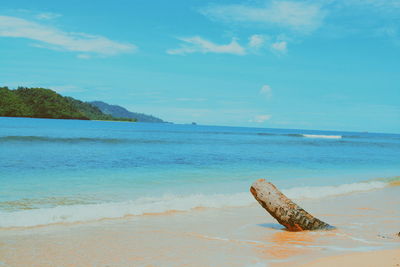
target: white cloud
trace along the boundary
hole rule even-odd
[[[322,23],[325,16],[325,12],[321,8],[319,4],[314,2],[278,1],[271,1],[262,6],[254,6],[242,4],[220,5],[216,5],[210,6],[201,10],[201,13],[211,18],[229,22],[241,22],[260,23],[269,26],[277,26],[301,32],[310,32],[318,28]]]
[[[262,114],[264,115],[258,115],[254,116],[254,118],[250,120],[250,122],[261,123],[262,123],[270,119],[271,119],[272,115]]]
[[[195,37],[177,38],[184,42],[179,48],[166,50],[168,54],[177,55],[183,55],[191,53],[222,53],[229,54],[242,55],[246,54],[246,51],[234,38],[229,44],[223,45],[216,44],[203,38],[199,36],[193,36]]]
[[[90,55],[86,54],[78,54],[77,57],[81,59],[89,59],[92,57]]]
[[[137,49],[135,45],[128,43],[122,43],[114,41],[102,36],[85,34],[86,33],[75,33],[65,32],[53,27],[15,17],[7,16],[0,16],[0,37],[26,38],[41,42],[38,46],[51,49],[72,51],[76,52],[93,53],[106,56],[117,55],[117,54],[134,52]]]
[[[285,41],[278,41],[271,44],[271,49],[276,52],[284,54],[287,53],[287,42]]]
[[[247,49],[251,52],[255,52],[256,53],[261,50],[261,49],[266,48],[273,52],[277,54],[286,54],[288,50],[288,44],[287,40],[289,40],[289,38],[282,34],[277,36],[274,38],[268,35],[254,34],[249,37],[249,41],[247,45]]]
[[[282,41],[287,37],[281,36],[276,37],[276,42],[272,41],[270,36],[258,34],[254,34],[249,37],[248,43],[243,46],[238,43],[234,38],[229,44],[223,45],[216,44],[203,38],[198,36],[183,38],[177,38],[183,42],[179,48],[167,50],[167,53],[173,55],[184,55],[192,53],[224,53],[229,54],[242,55],[256,53],[262,48],[266,48],[273,52],[280,54],[285,54],[287,51],[287,41]]]
[[[61,17],[61,15],[56,13],[46,12],[47,13],[42,13],[38,14],[35,16],[37,19],[44,20],[50,20],[55,19],[59,17]]]
[[[249,42],[248,46],[251,48],[259,48],[263,46],[266,38],[262,35],[258,34],[255,34],[251,36],[250,35]]]
[[[268,85],[263,85],[260,90],[259,93],[264,96],[268,98],[271,98],[272,96],[272,88]]]

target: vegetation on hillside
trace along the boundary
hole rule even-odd
[[[116,117],[129,118],[133,118],[137,119],[138,122],[144,122],[161,123],[166,122],[159,118],[155,117],[154,116],[141,113],[133,112],[129,111],[126,109],[120,106],[116,105],[111,105],[101,101],[93,101],[88,103],[100,109],[103,113],[111,115]]]
[[[97,120],[128,121],[136,121],[136,118],[119,118],[103,113],[96,107],[76,99],[62,96],[52,90],[43,88],[32,88],[18,87],[18,89],[12,90],[7,87],[0,87],[0,116],[7,117],[24,117],[41,118],[64,119]]]

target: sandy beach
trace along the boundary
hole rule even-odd
[[[303,267],[316,267],[351,266],[367,267],[384,266],[400,266],[400,249],[394,249],[396,250],[373,251],[370,252],[354,253],[337,256],[328,257],[316,260],[310,263],[303,265]]]
[[[88,223],[64,224],[21,229],[0,229],[0,266],[29,266],[33,267],[60,266],[297,266],[338,266],[399,266],[399,256],[400,238],[395,234],[399,232],[400,210],[400,187],[393,186],[380,190],[328,198],[321,200],[307,200],[297,201],[302,207],[318,217],[338,228],[330,231],[318,231],[290,232],[286,231],[256,203],[247,207],[216,209],[197,208],[189,212],[172,212],[139,216],[130,216],[122,219],[97,221]],[[364,265],[366,260],[370,265]]]

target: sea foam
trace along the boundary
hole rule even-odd
[[[336,186],[330,186],[308,187],[297,187],[289,189],[282,190],[284,194],[286,194],[289,198],[298,199],[320,199],[326,197],[336,196],[358,192],[370,191],[371,190],[380,189],[385,187],[389,184],[387,182],[379,181],[371,181],[369,182],[364,182],[347,184],[343,184]]]
[[[302,134],[303,137],[310,138],[317,138],[334,139],[340,139],[343,137],[340,135],[324,135],[308,134]]]
[[[45,208],[8,212],[0,212],[0,228],[21,227],[28,227],[60,223],[68,223],[85,222],[106,219],[122,218],[127,216],[140,215],[155,213],[162,213],[170,211],[189,211],[198,207],[213,208],[236,207],[244,207],[256,202],[249,192],[241,192],[243,193],[225,194],[215,194],[207,195],[201,194],[185,195],[168,195],[158,198],[140,198],[135,200],[122,202],[79,205],[61,206],[50,208]],[[298,187],[282,190],[288,197],[294,200],[305,199],[319,199],[334,196],[383,188],[389,185],[389,182],[379,181],[364,182],[347,184],[335,186],[303,187]]]

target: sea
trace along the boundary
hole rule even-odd
[[[239,207],[254,204],[255,200],[248,191],[252,182],[261,177],[273,183],[292,199],[322,199],[326,197],[356,192],[380,189],[400,180],[400,134],[289,129],[278,129],[192,125],[161,123],[144,123],[18,118],[2,118],[0,120],[0,228],[30,227],[61,223],[87,222],[106,219],[112,219],[173,211],[189,211],[197,207],[212,208]]]

